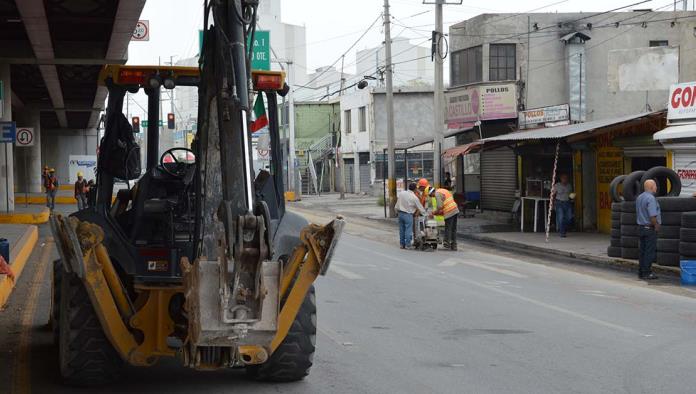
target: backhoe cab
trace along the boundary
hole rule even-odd
[[[255,18],[258,1],[224,0],[206,6],[205,26],[211,12],[216,23],[206,30],[200,68],[147,66],[105,66],[100,77],[109,92],[105,129],[98,155],[96,205],[68,216],[51,215],[50,222],[60,256],[54,267],[52,322],[59,349],[61,374],[66,383],[78,385],[102,384],[116,379],[121,365],[151,366],[161,357],[178,357],[185,366],[200,369],[244,367],[257,380],[294,381],[308,375],[315,344],[316,323],[313,282],[321,274],[325,274],[344,223],[339,218],[324,226],[313,225],[285,209],[277,101],[278,94],[288,93],[282,72],[247,72],[249,50],[245,45],[254,29],[248,25]],[[198,86],[199,95],[198,131],[192,146],[160,149],[159,106],[161,87],[172,90],[178,86]],[[249,105],[254,95],[261,95],[268,106],[271,161],[269,170],[252,170]],[[145,168],[130,123],[123,113],[124,94],[142,90],[148,95]],[[112,203],[115,179],[138,181],[129,189],[118,190]]]

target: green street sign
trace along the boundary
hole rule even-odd
[[[270,31],[262,30],[255,31],[254,39],[251,63],[252,70],[271,70],[270,51]]]
[[[204,37],[204,31],[202,30],[197,31],[199,32],[199,57],[202,53],[202,48]]]

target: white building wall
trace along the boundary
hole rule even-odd
[[[429,47],[415,45],[405,38],[394,38],[392,45],[392,63],[394,63],[394,86],[400,86],[433,85],[434,77],[434,65],[428,56],[430,52]],[[385,63],[385,50],[383,44],[381,46],[358,51],[356,55],[356,77],[362,77],[366,75],[373,76],[379,78],[378,68],[383,68]]]
[[[304,85],[307,81],[306,30],[304,26],[293,25],[282,22],[280,0],[265,0],[260,2],[258,13],[258,28],[262,30],[270,30],[270,35],[271,47],[276,54],[271,53],[272,65],[272,70],[281,70],[280,65],[273,60],[293,61],[293,85]],[[284,63],[283,67],[288,67]]]

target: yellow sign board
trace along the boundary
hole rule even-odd
[[[623,151],[621,148],[609,147],[601,147],[597,149],[596,170],[597,177],[598,213],[598,219],[597,224],[600,232],[607,233],[611,232],[611,209],[612,199],[610,194],[609,185],[614,178],[624,173],[623,164]]]

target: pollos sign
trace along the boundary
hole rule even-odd
[[[671,86],[669,96],[668,113],[667,117],[668,121],[677,120],[692,119],[696,122],[696,82],[690,82],[673,85]]]

